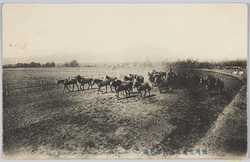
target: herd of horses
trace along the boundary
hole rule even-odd
[[[167,73],[162,71],[158,72],[154,69],[152,72],[148,72],[148,79],[152,85],[159,88],[160,93],[163,93],[175,88],[189,88],[192,92],[196,92],[200,90],[207,91],[210,93],[222,93],[224,86],[224,82],[219,79],[214,77],[215,76],[210,75],[205,79],[195,74],[191,74],[189,75],[185,73],[176,73],[171,70]],[[105,94],[107,91],[109,85],[111,92],[116,92],[118,98],[119,96],[119,92],[125,92],[127,99],[127,95],[136,90],[142,98],[142,93],[144,90],[144,98],[148,91],[149,96],[151,88],[149,84],[144,82],[144,77],[140,75],[134,74],[129,74],[128,76],[124,76],[123,80],[120,80],[116,77],[111,77],[107,75],[104,80],[100,79],[87,78],[79,75],[75,77],[57,81],[57,88],[59,84],[64,84],[64,89],[63,94],[67,88],[70,91],[73,91],[75,86],[80,90],[84,90],[84,86],[88,84],[88,89],[93,88],[96,84],[98,88],[98,95],[101,90],[102,86],[106,88]],[[71,90],[69,88],[70,85],[73,85],[73,89]]]
[[[165,92],[174,88],[187,88],[191,90],[191,92],[196,92],[201,90],[204,91],[208,91],[208,93],[220,93],[223,91],[224,87],[224,82],[219,78],[215,78],[214,76],[210,75],[207,76],[207,80],[193,73],[189,75],[184,72],[182,73],[177,73],[177,74],[170,69],[170,70],[167,75],[166,72],[158,72],[154,70],[150,73],[149,71],[148,74],[149,80],[153,85],[154,86],[158,86],[159,88],[160,93],[161,93]]]
[[[64,93],[67,88],[70,92],[73,91],[75,86],[80,90],[84,90],[84,86],[87,84],[88,85],[88,89],[90,88],[92,89],[94,85],[98,85],[98,95],[101,90],[102,87],[106,87],[106,89],[105,94],[107,91],[108,85],[110,88],[112,93],[113,91],[114,93],[113,88],[117,94],[118,98],[119,96],[119,92],[125,92],[126,96],[128,95],[136,89],[142,98],[142,91],[145,91],[144,95],[145,97],[147,92],[148,92],[150,96],[150,92],[151,88],[148,83],[144,83],[144,77],[139,75],[133,74],[128,75],[130,76],[125,76],[123,80],[123,81],[118,79],[117,77],[111,77],[107,75],[106,76],[104,80],[100,79],[86,78],[84,77],[79,75],[75,77],[57,81],[57,87],[61,84],[65,85],[64,86],[64,92],[63,90]],[[71,86],[72,84],[73,88],[71,91],[69,88],[70,84]]]

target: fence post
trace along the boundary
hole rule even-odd
[[[25,85],[26,93],[28,93],[28,85],[27,81],[25,81]]]
[[[10,84],[6,83],[6,96],[9,96],[9,85]]]
[[[42,80],[40,81],[41,87],[41,91],[43,91],[43,81]]]

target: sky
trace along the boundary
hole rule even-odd
[[[147,59],[153,61],[172,61],[190,58],[200,61],[216,61],[238,59],[247,59],[247,5],[242,3],[229,3],[225,4],[215,3],[204,3],[166,4],[160,3],[156,4],[124,4],[120,3],[116,4],[96,4],[92,3],[78,4],[31,4],[9,4],[3,4],[3,63],[14,63],[23,61],[60,62],[69,61],[76,58],[80,62],[113,62],[136,61],[142,61]]]

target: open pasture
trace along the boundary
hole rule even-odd
[[[139,97],[138,93],[132,93],[131,97],[126,98],[121,95],[120,99],[116,98],[115,93],[111,93],[108,87],[108,93],[103,93],[97,94],[96,86],[91,90],[69,92],[62,94],[63,87],[54,90],[38,92],[22,93],[22,95],[11,95],[3,98],[3,139],[4,143],[3,150],[6,155],[17,155],[20,153],[30,155],[47,155],[51,152],[73,152],[124,151],[142,154],[145,149],[164,150],[176,150],[191,149],[197,145],[211,127],[223,110],[231,101],[242,86],[242,82],[230,76],[208,72],[220,78],[225,82],[225,88],[223,94],[211,94],[200,92],[194,94],[186,89],[174,89],[165,94],[160,94],[157,87],[152,87],[151,95],[144,98]],[[24,80],[30,81],[43,80],[54,83],[58,79],[63,79],[69,77],[73,77],[79,74],[87,77],[100,78],[105,77],[105,75],[115,76],[122,80],[124,75],[133,74],[143,75],[148,83],[147,72],[153,69],[165,71],[168,69],[148,68],[136,68],[132,67],[116,69],[91,67],[92,68],[62,68],[14,69],[4,69],[3,79],[4,83],[14,81],[18,84],[22,84]],[[206,72],[198,72],[199,75],[206,75]],[[66,155],[56,155],[65,159]],[[79,158],[89,156],[88,155],[79,155]]]

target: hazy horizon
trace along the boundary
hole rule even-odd
[[[62,63],[67,61],[76,60],[81,63],[88,62],[102,63],[103,62],[128,62],[149,60],[153,62],[161,62],[165,60],[170,62],[189,58],[200,61],[217,61],[243,59],[247,59],[247,5],[240,3],[207,3],[175,4],[171,3],[161,4],[75,4],[36,4],[32,3],[28,4],[9,4],[7,3],[3,5],[3,64],[8,64],[20,62],[58,62]]]

